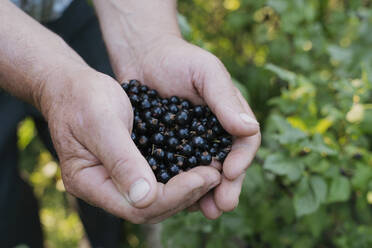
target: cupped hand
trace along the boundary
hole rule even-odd
[[[196,168],[173,178],[165,185],[157,182],[151,169],[132,141],[130,136],[133,118],[132,108],[125,93],[114,79],[92,70],[85,66],[76,66],[73,73],[60,72],[58,76],[42,84],[39,96],[40,108],[48,122],[53,142],[60,160],[63,180],[67,191],[76,196],[115,215],[135,223],[149,223],[158,222],[190,206],[211,189],[220,183],[221,177],[217,170],[212,168]]]
[[[200,208],[206,217],[213,219],[219,217],[223,211],[231,211],[237,206],[246,170],[253,159],[261,141],[259,125],[254,116],[248,104],[239,91],[233,84],[229,74],[219,59],[210,53],[198,47],[188,43],[175,35],[166,35],[150,42],[138,52],[134,51],[131,57],[112,56],[114,70],[119,80],[138,79],[159,91],[160,95],[168,97],[175,95],[191,100],[195,104],[207,104],[215,114],[226,131],[235,137],[232,149],[222,167],[222,180],[220,185],[206,195],[198,202],[198,206],[194,205],[193,209]],[[122,54],[119,48],[115,54]]]

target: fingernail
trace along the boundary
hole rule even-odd
[[[259,125],[260,124],[256,121],[258,120],[256,120],[248,115],[249,114],[244,113],[240,113],[240,116],[242,120],[246,123],[251,124]]]
[[[129,193],[129,198],[132,203],[135,203],[141,200],[147,195],[150,190],[150,186],[146,180],[142,178],[138,180],[131,185]]]

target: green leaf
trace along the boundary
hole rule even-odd
[[[315,212],[318,208],[319,206],[319,202],[317,201],[315,196],[310,187],[307,177],[303,177],[301,180],[297,190],[294,196],[293,202],[296,213],[297,218],[298,217]]]
[[[350,183],[348,179],[342,176],[338,176],[338,177],[333,178],[330,188],[329,194],[328,197],[328,202],[342,202],[348,200],[350,195]]]
[[[287,70],[284,69],[272,64],[268,64],[264,67],[268,70],[274,73],[282,79],[291,83],[293,83],[294,82],[296,78],[296,74]]]
[[[280,133],[273,136],[282,144],[291,144],[296,143],[300,140],[306,137],[308,135],[299,129],[295,128],[284,118],[278,115],[274,115],[273,117],[272,115],[272,119],[278,129],[279,129]]]
[[[295,181],[299,179],[301,175],[302,171],[302,165],[294,160],[286,157],[284,155],[280,154],[271,154],[273,155],[269,155],[265,161],[264,166],[265,169],[268,170],[277,175],[287,176],[290,181]]]
[[[322,177],[318,176],[311,176],[310,181],[311,188],[314,194],[316,200],[319,204],[324,202],[326,201],[327,191],[327,185],[325,181]]]
[[[352,179],[351,182],[353,186],[359,189],[363,189],[366,187],[372,176],[372,171],[371,167],[364,165],[366,164],[358,163],[356,166],[356,168]]]

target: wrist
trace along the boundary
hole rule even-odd
[[[98,74],[97,72],[85,64],[76,62],[76,61],[67,60],[65,61],[60,61],[62,66],[55,66],[44,73],[33,92],[33,98],[34,104],[39,110],[47,121],[49,121],[54,110],[58,107],[65,106],[73,100],[77,86],[81,86],[88,83],[84,79],[88,75],[93,75]]]
[[[98,15],[105,42],[109,52],[114,71],[118,78],[122,79],[122,68],[126,68],[126,74],[133,75],[140,74],[139,69],[141,62],[159,41],[171,36],[181,38],[181,33],[178,25],[177,16],[176,0],[153,0],[149,1],[141,0],[124,0],[120,1],[114,0],[103,1],[99,0],[94,0],[94,4]]]

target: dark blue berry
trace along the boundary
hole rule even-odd
[[[176,114],[179,110],[176,104],[173,103],[169,105],[168,108],[170,112]]]
[[[124,83],[121,84],[121,87],[125,90],[123,91],[127,92],[129,88],[129,84],[124,82]]]
[[[176,164],[180,167],[183,167],[185,162],[185,158],[182,156],[176,156],[176,162],[177,160]]]
[[[160,133],[156,133],[152,135],[151,139],[152,143],[156,144],[154,145],[159,145],[159,146],[163,144],[165,140],[164,135]]]
[[[163,160],[165,156],[165,153],[163,149],[159,148],[155,149],[153,152],[153,156],[158,159],[161,160]]]
[[[179,99],[177,96],[172,96],[169,100],[171,103],[178,104],[180,100]]]
[[[184,100],[180,102],[182,103],[180,104],[183,109],[187,109],[188,110],[189,109],[191,105],[189,101],[188,100]]]
[[[216,159],[221,162],[223,162],[227,156],[227,153],[223,151],[222,151],[218,152],[218,154],[216,155]]]
[[[129,81],[129,86],[132,87],[136,87],[140,86],[140,82],[137,80],[133,79]]]
[[[147,156],[147,161],[150,166],[152,169],[153,170],[155,171],[158,167],[158,164],[155,158],[151,156],[149,156],[148,158]]]
[[[218,125],[216,125],[212,127],[212,131],[217,135],[221,134],[221,130],[222,131],[220,126]]]
[[[177,160],[174,153],[172,152],[167,151],[165,155],[165,159],[166,159],[168,163],[173,163],[177,161]]]
[[[148,91],[148,87],[146,85],[142,85],[141,87],[140,85],[140,91],[144,93],[146,93]]]
[[[147,136],[143,135],[138,137],[138,141],[137,141],[140,147],[146,147],[148,144],[149,143],[148,140]]]
[[[172,164],[169,169],[170,172],[173,176],[179,174],[180,170],[179,166],[175,165],[177,164]]]
[[[163,123],[168,126],[170,126],[174,125],[175,121],[175,115],[169,112],[168,112],[164,114],[162,118]]]
[[[175,150],[178,145],[179,145],[179,141],[178,139],[174,137],[170,137],[167,141],[167,144],[169,148]]]
[[[189,137],[189,129],[187,128],[180,128],[178,131],[178,137],[182,139],[185,139]]]
[[[206,130],[205,126],[200,124],[200,125],[197,126],[195,131],[196,131],[197,134],[201,135],[205,133],[206,131]]]
[[[232,144],[232,140],[231,139],[226,137],[223,137],[220,139],[222,147],[226,147],[231,145]]]
[[[147,131],[147,127],[145,122],[138,122],[136,125],[136,131],[141,134],[145,134]]]
[[[197,166],[198,162],[197,157],[195,156],[190,156],[192,157],[188,157],[186,162],[189,167],[192,168],[196,166]]]
[[[160,182],[165,184],[166,183],[168,182],[171,177],[170,176],[166,170],[161,170],[157,175],[158,182],[159,180]]]
[[[147,93],[149,97],[154,98],[158,96],[158,94],[156,90],[152,89],[147,92]]]
[[[134,94],[135,95],[130,95],[129,98],[132,105],[138,105],[140,102],[140,97],[139,99],[138,95]]]
[[[138,94],[139,92],[139,88],[136,86],[132,86],[133,87],[130,87],[128,92],[130,93],[128,94]]]
[[[142,99],[141,105],[141,109],[146,110],[151,108],[151,104],[149,100],[148,99],[144,99],[143,101]]]
[[[190,119],[190,117],[188,113],[184,111],[182,111],[178,113],[176,117],[177,123],[181,125],[185,125],[185,124],[189,123]]]
[[[215,148],[213,147],[209,149],[209,153],[213,156],[217,155],[218,150]]]
[[[212,161],[212,157],[208,152],[204,152],[200,155],[199,159],[199,163],[202,165],[209,165]]]
[[[180,153],[185,156],[190,156],[193,152],[193,147],[189,144],[185,144],[181,146]]]
[[[160,118],[162,116],[163,112],[162,108],[158,106],[154,107],[151,109],[152,116],[156,118]]]
[[[194,109],[194,116],[198,117],[202,117],[203,115],[203,107],[199,105],[197,106],[195,106]]]
[[[205,144],[206,144],[205,140],[201,137],[199,136],[195,136],[194,138],[193,136],[192,142],[193,146],[197,147],[198,148],[204,148]]]
[[[208,118],[207,127],[210,128],[214,126],[214,125],[218,124],[218,121],[216,117],[215,116],[211,116]]]

